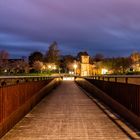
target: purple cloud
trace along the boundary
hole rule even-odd
[[[135,50],[140,51],[140,15],[139,17],[140,9],[140,1],[136,0],[116,0],[118,1],[108,0],[101,1],[99,0],[73,0],[69,1],[63,0],[55,1],[57,0],[51,0],[47,1],[43,0],[1,0],[0,3],[0,50],[5,48],[9,50],[12,56],[19,56],[23,54],[28,54],[38,48],[43,52],[48,49],[48,44],[55,40],[59,43],[59,47],[63,53],[68,54],[68,53],[75,54],[79,51],[89,51],[91,55],[95,55],[95,53],[99,52],[104,54],[107,56],[113,56],[128,55]]]

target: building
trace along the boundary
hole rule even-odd
[[[94,65],[90,64],[90,56],[89,55],[85,53],[86,54],[81,54],[80,65],[80,75],[83,76],[92,76],[93,74],[93,66]]]

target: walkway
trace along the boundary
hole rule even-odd
[[[127,140],[129,139],[111,120],[100,110],[96,104],[92,102],[92,100],[87,97],[83,92],[74,82],[70,81],[65,81],[56,89],[48,96],[41,101],[37,106],[18,123],[13,129],[2,138],[2,140]]]

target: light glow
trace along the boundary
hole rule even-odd
[[[74,81],[74,77],[63,77],[63,80],[66,81]]]
[[[76,65],[78,64],[75,64],[73,66],[75,70],[78,66]]]
[[[107,74],[108,72],[108,70],[106,69],[102,69],[101,72],[101,74]]]
[[[49,65],[48,68],[51,69],[51,65]]]

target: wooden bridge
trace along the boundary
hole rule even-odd
[[[65,78],[63,82],[61,78],[51,77],[25,77],[17,78],[12,78],[4,80],[2,78],[1,81],[2,85],[0,89],[0,135],[2,140],[95,140],[120,140],[139,139],[139,121],[140,123],[139,114],[139,99],[140,89],[139,85],[124,83],[110,82],[104,79],[92,77],[88,78],[82,78],[76,77],[74,82],[72,78]],[[116,84],[116,92],[111,94],[111,88],[113,85],[108,84]],[[6,80],[10,81],[12,79],[11,85],[6,85]],[[130,89],[135,92],[132,97],[130,94]],[[117,89],[122,95],[124,92],[124,95],[117,96]],[[123,91],[123,93],[121,93],[124,86],[128,86]],[[126,98],[128,94],[130,98]],[[127,120],[128,121],[132,124],[128,124]],[[132,101],[130,99],[133,97]],[[104,88],[107,87],[108,89]]]

